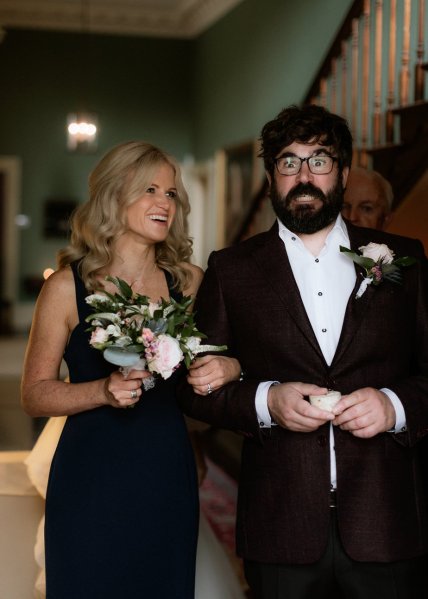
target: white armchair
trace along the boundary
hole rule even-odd
[[[38,528],[44,513],[44,501],[28,476],[27,467],[24,461],[29,455],[29,451],[2,451],[0,457],[0,599],[33,599],[38,596],[35,593],[35,585],[39,572],[39,567],[36,562],[34,554]]]

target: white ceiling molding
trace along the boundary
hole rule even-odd
[[[194,38],[203,32],[244,0],[18,0],[0,0],[0,27],[11,28],[39,29],[106,34],[177,38]]]

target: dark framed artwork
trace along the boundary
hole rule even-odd
[[[73,199],[63,198],[55,198],[53,199],[47,199],[44,204],[44,225],[43,233],[46,238],[59,238],[63,239],[68,237],[70,232],[70,218],[72,213],[79,203]]]
[[[219,155],[221,181],[220,186],[223,208],[220,220],[223,224],[223,245],[227,246],[234,243],[253,205],[253,199],[263,179],[263,169],[261,159],[257,157],[259,146],[258,142],[252,140],[241,144],[224,148]]]

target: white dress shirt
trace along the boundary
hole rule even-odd
[[[356,275],[353,261],[339,250],[339,245],[350,247],[349,236],[343,220],[339,214],[333,228],[329,233],[320,254],[315,257],[305,246],[299,237],[288,229],[278,220],[279,228],[279,235],[285,246],[293,273],[302,301],[324,357],[329,366],[332,362],[340,336],[347,304],[355,285]],[[264,428],[273,426],[267,405],[267,396],[270,386],[279,381],[267,381],[259,384],[256,395],[256,409],[260,426]],[[396,413],[396,421],[395,430],[405,430],[406,423],[404,409],[397,395],[389,389],[383,388],[382,391],[386,393],[392,402]],[[336,467],[333,428],[331,424],[330,429],[330,446],[331,480],[332,487],[336,488]]]

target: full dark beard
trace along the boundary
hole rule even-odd
[[[290,190],[286,196],[280,196],[278,192],[275,180],[272,181],[270,195],[274,211],[283,224],[292,232],[304,234],[312,234],[326,227],[334,221],[337,217],[342,208],[344,192],[341,177],[339,176],[337,183],[330,191],[325,194],[318,188],[310,183],[300,183]],[[302,195],[308,195],[313,197],[322,201],[322,208],[315,210],[311,205],[305,204],[299,205],[292,209],[290,207],[291,201]]]

